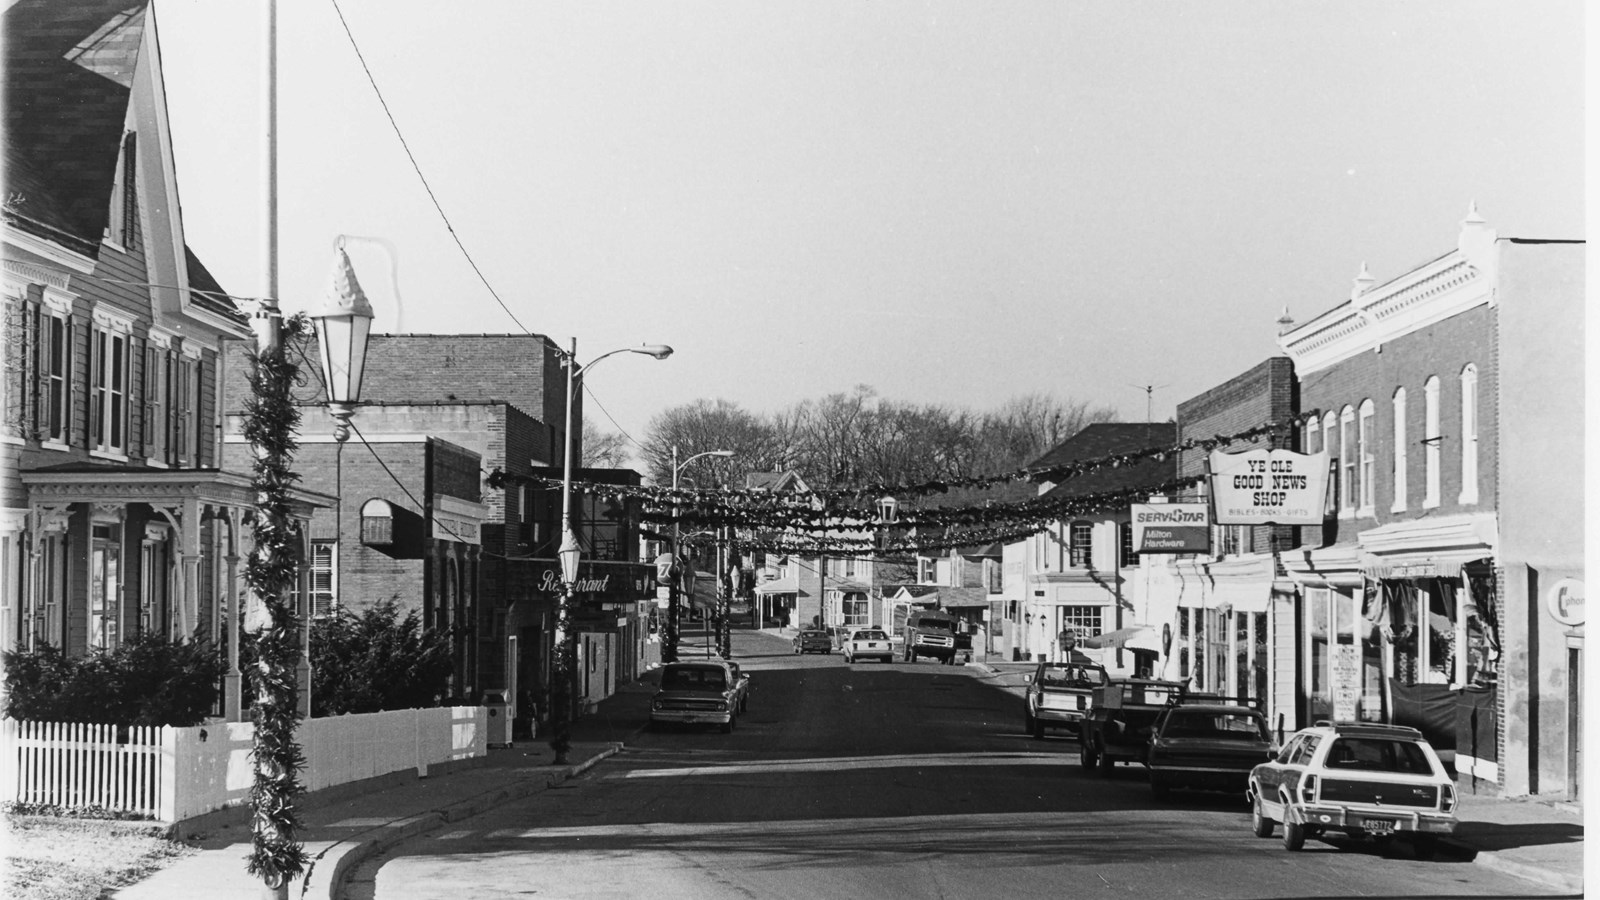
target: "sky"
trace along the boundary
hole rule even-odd
[[[395,267],[374,243],[351,244],[355,268],[379,312],[375,333],[544,333],[585,361],[622,347],[665,342],[677,351],[665,361],[621,353],[587,374],[589,419],[642,442],[652,415],[700,399],[723,398],[760,414],[868,384],[884,399],[981,411],[1033,392],[1115,409],[1125,421],[1172,418],[1176,405],[1271,357],[1283,309],[1301,322],[1345,300],[1363,262],[1380,283],[1451,250],[1470,203],[1505,237],[1584,239],[1584,24],[1581,0],[1021,2],[419,2],[415,0],[281,0],[278,13],[280,297],[293,310],[326,290],[338,234],[379,237],[395,247]],[[187,241],[228,291],[249,297],[263,293],[263,4],[209,0],[154,0]]]

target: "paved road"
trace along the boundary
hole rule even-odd
[[[749,711],[731,736],[711,730],[641,734],[623,753],[555,789],[447,827],[365,864],[348,883],[348,898],[652,898],[1028,898],[1032,897],[1247,898],[1390,896],[1528,896],[1530,884],[1463,861],[1417,861],[1403,847],[1381,852],[1376,847],[1313,841],[1299,854],[1252,836],[1240,797],[1181,793],[1158,805],[1138,768],[1124,768],[1110,781],[1079,769],[1075,745],[1063,739],[1033,740],[1023,733],[1021,703],[973,670],[924,662],[846,666],[838,655],[795,657],[769,635],[739,633],[734,648],[756,685]]]

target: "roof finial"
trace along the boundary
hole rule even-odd
[[[1289,313],[1287,305],[1285,305],[1280,316],[1277,320],[1278,328],[1278,334],[1282,336],[1294,328],[1295,321]]]
[[[1353,286],[1350,296],[1350,300],[1357,300],[1372,287],[1376,279],[1371,275],[1366,262],[1362,261],[1358,274],[1353,281]]]

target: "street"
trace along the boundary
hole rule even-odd
[[[1156,804],[1140,767],[1123,767],[1109,780],[1079,768],[1075,741],[1057,737],[1034,741],[1022,731],[1022,700],[980,669],[927,662],[847,665],[838,654],[795,656],[784,639],[736,629],[733,653],[754,679],[750,707],[731,735],[711,729],[640,733],[622,753],[554,789],[445,827],[363,864],[348,877],[344,895],[352,900],[455,897],[668,898],[865,897],[1136,897],[1523,896],[1541,892],[1535,885],[1448,857],[1422,863],[1405,848],[1311,840],[1300,854],[1251,835],[1241,796],[1182,792]],[[698,633],[685,631],[685,657],[701,652]]]

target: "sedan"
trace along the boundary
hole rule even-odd
[[[1275,755],[1264,715],[1255,708],[1222,702],[1197,702],[1188,699],[1160,714],[1152,728],[1146,761],[1149,768],[1152,793],[1162,799],[1173,787],[1234,792],[1245,786],[1252,768]]]
[[[831,654],[833,647],[832,639],[827,631],[818,629],[807,629],[798,633],[793,640],[794,652],[798,654],[816,652]]]
[[[853,631],[844,644],[844,656],[847,663],[852,663],[864,659],[877,659],[885,663],[891,662],[893,655],[892,643],[887,633],[880,629],[862,629]]]

